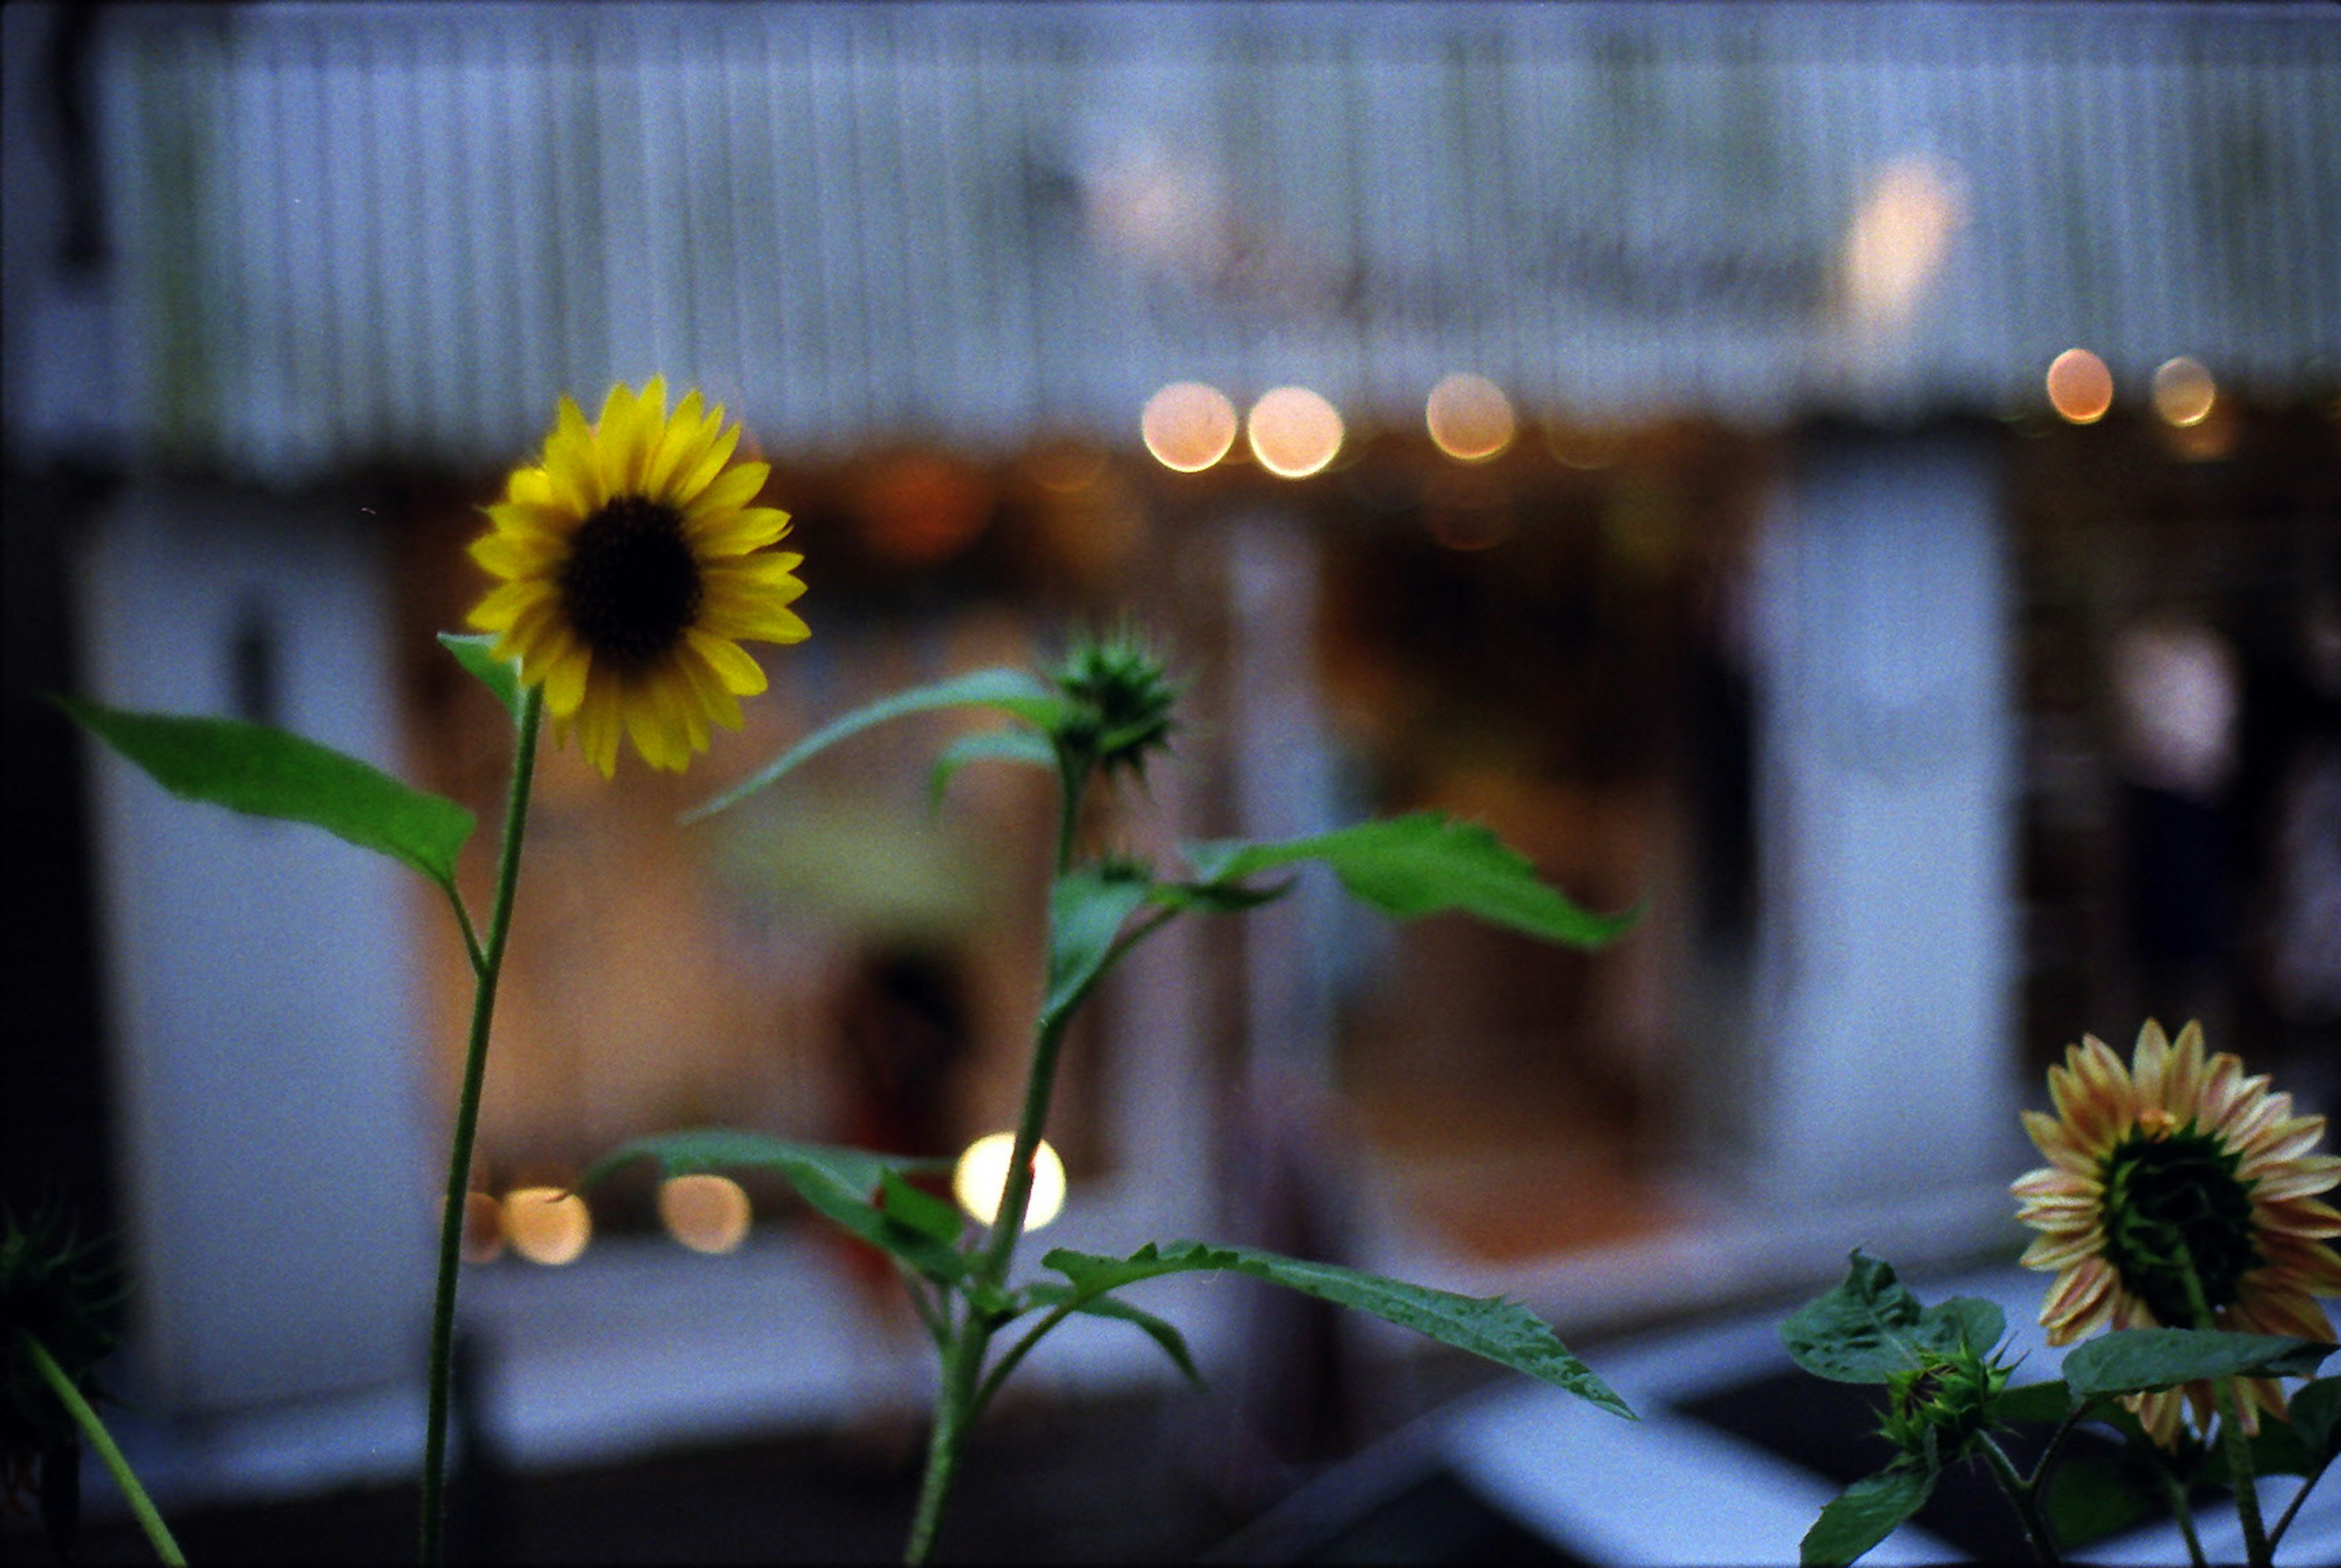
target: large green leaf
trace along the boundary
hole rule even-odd
[[[2076,1401],[2170,1388],[2179,1383],[2226,1376],[2308,1376],[2334,1351],[2334,1345],[2291,1337],[2198,1330],[2157,1328],[2110,1332],[2077,1346],[2065,1357],[2062,1373]]]
[[[1254,1249],[1181,1242],[1161,1249],[1151,1243],[1127,1259],[1111,1259],[1060,1249],[1044,1255],[1043,1265],[1064,1274],[1083,1295],[1100,1295],[1139,1280],[1187,1272],[1228,1272],[1247,1275],[1382,1319],[1526,1373],[1625,1417],[1633,1413],[1619,1396],[1565,1346],[1549,1325],[1519,1304],[1499,1298],[1475,1298],[1325,1263],[1313,1263]]]
[[[1180,1331],[1166,1320],[1108,1295],[1085,1296],[1074,1284],[1043,1280],[1026,1286],[1021,1295],[1032,1306],[1050,1308],[1070,1303],[1071,1311],[1131,1323],[1151,1337],[1191,1383],[1200,1390],[1206,1384]]]
[[[2053,1424],[2062,1422],[2072,1408],[2069,1390],[2061,1380],[2024,1384],[2007,1388],[1992,1404],[1990,1413],[1995,1420],[2013,1423],[2029,1423]]]
[[[1954,1298],[1929,1309],[1898,1281],[1892,1266],[1857,1249],[1851,1255],[1847,1277],[1838,1286],[1794,1313],[1781,1325],[1780,1335],[1792,1358],[1808,1372],[1834,1381],[1884,1384],[1891,1374],[1922,1366],[1930,1356],[1949,1353],[1964,1344],[1980,1353],[1988,1352],[2005,1331],[2004,1313],[1994,1303],[1975,1298]]]
[[[955,707],[981,707],[1001,712],[1043,731],[1051,730],[1068,709],[1065,700],[1033,675],[1009,667],[971,673],[889,696],[832,721],[742,782],[683,814],[683,822],[694,821],[723,810],[775,782],[810,758],[842,741],[882,723],[917,713]]]
[[[1386,914],[1403,919],[1455,910],[1553,942],[1589,948],[1609,943],[1635,922],[1638,910],[1608,916],[1588,911],[1538,877],[1533,865],[1480,824],[1453,821],[1438,812],[1422,812],[1281,843],[1217,841],[1181,846],[1200,884],[1221,884],[1309,860],[1327,864],[1350,894]]]
[[[622,1166],[639,1160],[652,1160],[663,1176],[726,1170],[764,1171],[782,1177],[815,1211],[853,1234],[893,1254],[930,1279],[949,1281],[965,1273],[966,1259],[954,1248],[936,1239],[931,1211],[890,1190],[890,1183],[913,1193],[899,1181],[902,1171],[939,1169],[949,1162],[903,1159],[848,1147],[804,1143],[729,1129],[698,1129],[632,1140],[596,1162],[577,1184],[583,1189],[596,1185]]]
[[[437,639],[461,664],[490,691],[516,722],[521,711],[521,686],[519,666],[515,661],[496,657],[492,649],[497,639],[493,634],[463,634],[440,633]]]
[[[2330,1459],[2341,1451],[2341,1377],[2327,1377],[2310,1383],[2294,1393],[2289,1402],[2288,1420],[2308,1451],[2319,1460]]]
[[[1074,1008],[1102,973],[1124,921],[1147,899],[1151,884],[1141,879],[1084,867],[1059,876],[1051,889],[1047,984],[1041,1019],[1042,1028],[1051,1027]]]
[[[2044,1510],[2059,1546],[2077,1550],[2152,1516],[2164,1506],[2164,1491],[2147,1465],[2130,1454],[2067,1453],[2049,1474],[2042,1496]]]
[[[254,815],[309,823],[364,849],[392,856],[452,891],[457,854],[474,825],[473,814],[454,802],[412,787],[358,759],[281,730],[232,719],[136,713],[59,695],[51,700],[174,794]]]
[[[1879,1543],[1928,1503],[1937,1477],[1934,1472],[1898,1466],[1858,1481],[1825,1507],[1800,1543],[1800,1562],[1808,1566],[1849,1564]]]

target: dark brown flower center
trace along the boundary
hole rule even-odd
[[[2127,1287],[2167,1326],[2197,1327],[2186,1274],[2192,1267],[2207,1306],[2216,1309],[2235,1302],[2243,1277],[2262,1260],[2255,1247],[2250,1184],[2236,1174],[2241,1155],[2190,1122],[2174,1132],[2156,1127],[2134,1131],[2108,1154],[2103,1168],[2107,1254]]]
[[[597,660],[607,660],[622,669],[639,669],[670,651],[698,615],[704,597],[701,570],[682,534],[682,516],[672,508],[638,496],[612,501],[578,527],[557,578],[564,616]]]

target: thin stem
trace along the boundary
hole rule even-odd
[[[2187,1548],[2192,1568],[2209,1568],[2195,1523],[2186,1486],[2157,1459],[2154,1464],[2156,1473],[2162,1485]]]
[[[433,1564],[443,1560],[446,1435],[453,1368],[453,1328],[463,1222],[493,1008],[513,904],[543,703],[542,684],[526,689],[518,718],[515,755],[500,849],[497,882],[484,948],[481,949],[471,1025],[443,1202],[431,1341],[423,1476],[421,1560]]]
[[[483,972],[486,958],[467,909],[452,879],[443,885],[464,941],[467,957],[477,979]]]
[[[2025,1477],[2027,1484],[2037,1489],[2044,1483],[2049,1464],[2057,1450],[2089,1411],[2095,1407],[2097,1401],[2089,1400],[2070,1407],[2051,1434],[2037,1458],[2030,1474]]]
[[[28,1331],[17,1332],[30,1357],[60,1402],[66,1407],[126,1498],[134,1517],[162,1561],[174,1568],[184,1568],[185,1559],[167,1526],[97,1413],[44,1344]]]
[[[1011,1346],[993,1366],[976,1393],[971,1419],[980,1416],[1012,1371],[1045,1334],[1062,1322],[1088,1298],[1071,1298],[1053,1308]]]
[[[2052,1564],[2060,1562],[2054,1535],[2039,1509],[2037,1483],[2033,1479],[2021,1475],[1997,1442],[1987,1433],[1981,1436],[1980,1448],[1989,1468],[2014,1506],[2037,1561]]]
[[[2221,1442],[2226,1452],[2249,1568],[2271,1568],[2271,1546],[2266,1533],[2249,1449],[2249,1441],[2242,1423],[2243,1400],[2236,1378],[2224,1376],[2213,1380],[2213,1393],[2219,1418]],[[2212,1330],[2217,1327],[2187,1247],[2181,1241],[2177,1254],[2197,1329]]]
[[[2328,1456],[2305,1477],[2303,1484],[2291,1499],[2268,1536],[2268,1545],[2271,1555],[2281,1543],[2283,1537],[2311,1491],[2316,1486],[2332,1462],[2332,1456]]]

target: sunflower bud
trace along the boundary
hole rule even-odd
[[[2007,1383],[2008,1373],[1984,1354],[1964,1344],[1949,1353],[1928,1353],[1921,1365],[1888,1376],[1888,1403],[1881,1426],[1882,1435],[1906,1453],[1932,1464],[1947,1464],[1960,1457],[1990,1423],[1987,1411]]]
[[[1136,634],[1126,627],[1105,638],[1081,637],[1049,674],[1072,709],[1059,724],[1054,738],[1061,753],[1110,774],[1121,768],[1141,775],[1149,753],[1167,747],[1178,691],[1168,676],[1160,656]]]

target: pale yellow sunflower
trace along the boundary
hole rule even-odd
[[[754,504],[770,473],[765,463],[732,461],[741,431],[692,390],[670,414],[663,377],[652,377],[639,394],[623,384],[611,388],[597,422],[589,427],[574,401],[564,396],[541,463],[514,469],[501,501],[486,509],[493,527],[470,548],[474,560],[502,581],[469,614],[472,626],[498,634],[494,653],[520,660],[524,684],[541,684],[556,742],[574,729],[583,754],[606,776],[614,773],[622,734],[651,766],[681,771],[708,743],[711,723],[740,727],[738,696],[763,691],[768,678],[741,641],[799,642],[809,630],[790,605],[803,591],[797,554],[765,551],[787,532],[788,514]]]
[[[2197,1326],[2183,1259],[2190,1263],[2216,1327],[2330,1342],[2334,1333],[2317,1298],[2341,1294],[2341,1262],[2329,1239],[2341,1234],[2341,1214],[2316,1196],[2341,1181],[2341,1158],[2312,1152],[2325,1131],[2325,1117],[2294,1115],[2290,1094],[2270,1093],[2266,1075],[2246,1076],[2235,1054],[2205,1056],[2200,1025],[2189,1022],[2173,1044],[2153,1020],[2141,1029],[2130,1067],[2095,1036],[2086,1036],[2047,1076],[2056,1114],[2024,1112],[2025,1127],[2050,1164],[2013,1183],[2022,1221],[2040,1231],[2021,1262],[2057,1273],[2039,1314],[2051,1345],[2063,1345],[2102,1329]],[[2197,1431],[2209,1427],[2212,1389],[2197,1383],[2127,1401],[2144,1426],[2167,1448],[2176,1443],[2184,1407],[2191,1404]],[[2256,1432],[2258,1410],[2282,1414],[2285,1395],[2273,1379],[2238,1379],[2244,1426]]]

